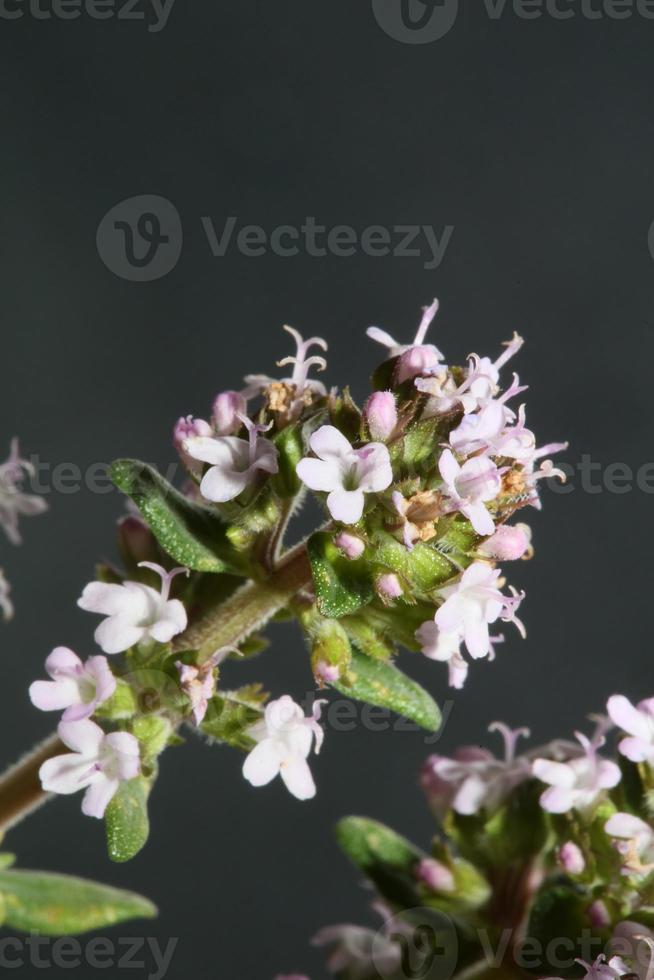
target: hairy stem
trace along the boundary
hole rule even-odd
[[[216,650],[229,646],[236,646],[255,631],[263,626],[295,595],[311,583],[311,571],[305,547],[303,542],[290,550],[282,557],[269,578],[259,582],[249,581],[219,606],[209,611],[176,639],[175,650],[199,649],[198,663],[206,662]],[[48,759],[69,751],[55,733],[15,764],[0,778],[0,833],[12,827],[48,799],[49,795],[42,790],[38,774],[41,765]]]

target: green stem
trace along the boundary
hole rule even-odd
[[[220,605],[207,613],[176,639],[175,650],[198,649],[198,664],[207,661],[215,651],[227,646],[236,646],[252,633],[263,626],[299,592],[311,583],[311,570],[305,546],[301,543],[286,553],[280,560],[270,577],[261,581],[249,581]],[[0,832],[12,827],[50,797],[42,790],[38,774],[41,766],[47,759],[68,752],[56,734],[51,736],[11,767],[0,779]]]

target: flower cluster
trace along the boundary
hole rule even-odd
[[[18,520],[23,516],[35,516],[47,510],[47,502],[41,497],[22,491],[25,476],[33,475],[33,468],[30,462],[21,457],[18,441],[15,437],[11,442],[9,457],[0,466],[0,525],[11,544],[20,545],[22,541]],[[2,569],[0,567],[0,612],[6,621],[13,617],[14,609],[10,596],[11,589]]]

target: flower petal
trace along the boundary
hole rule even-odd
[[[309,440],[310,447],[317,456],[324,460],[336,459],[341,460],[352,454],[352,447],[348,440],[337,428],[331,425],[324,425],[317,429],[311,436]]]
[[[251,481],[252,477],[248,471],[241,471],[221,466],[214,466],[209,469],[202,479],[200,486],[201,495],[206,499],[218,503],[225,503],[239,496]]]
[[[55,647],[45,660],[45,668],[48,674],[55,680],[59,674],[77,674],[82,669],[82,662],[78,656],[71,650],[65,647]]]
[[[61,710],[76,704],[81,700],[78,684],[72,678],[62,678],[52,681],[37,681],[31,684],[29,691],[30,700],[35,707],[42,711]]]
[[[109,803],[119,788],[119,781],[116,779],[109,778],[102,773],[98,772],[85,793],[82,804],[82,811],[84,815],[100,819],[103,817]]]
[[[308,764],[305,759],[295,755],[291,755],[284,760],[281,766],[280,773],[283,781],[290,793],[299,800],[305,800],[313,798],[316,793],[316,787]]]
[[[273,739],[265,739],[256,745],[248,755],[244,763],[242,771],[244,777],[254,788],[266,785],[276,777],[280,770],[281,760]]]
[[[609,698],[607,705],[608,713],[614,724],[629,734],[647,741],[651,740],[652,731],[647,719],[625,696],[615,695]]]
[[[49,759],[40,767],[39,776],[43,790],[49,792],[65,795],[73,794],[88,785],[89,780],[94,775],[94,771],[90,768],[89,759],[74,752]]]
[[[350,491],[342,489],[332,490],[327,499],[327,505],[330,513],[333,518],[343,523],[350,524],[356,523],[362,516],[364,505],[364,494],[362,490],[354,490]]]
[[[145,628],[136,626],[117,616],[111,616],[104,620],[97,628],[94,634],[95,641],[105,653],[110,655],[123,652],[140,641],[146,633]]]
[[[104,737],[104,732],[98,725],[89,720],[74,722],[63,722],[59,724],[58,729],[59,736],[66,746],[76,752],[88,757],[92,757],[97,755]]]
[[[307,457],[299,461],[296,467],[296,472],[299,478],[311,489],[315,491],[329,492],[342,486],[342,476],[340,468],[337,462],[332,460],[320,460]]]
[[[571,789],[575,784],[575,776],[573,771],[567,764],[544,759],[537,759],[533,762],[532,771],[535,776],[542,781],[556,787]]]

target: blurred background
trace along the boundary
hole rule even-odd
[[[517,329],[528,341],[513,365],[528,385],[528,420],[541,442],[569,439],[568,464],[588,468],[571,479],[568,493],[544,492],[544,512],[529,511],[537,557],[510,569],[511,582],[525,590],[526,643],[511,629],[495,663],[474,664],[465,691],[451,698],[443,666],[404,653],[399,664],[451,708],[437,751],[448,752],[462,742],[495,745],[488,723],[530,724],[536,741],[572,732],[616,690],[636,698],[654,694],[649,645],[654,455],[652,391],[654,265],[647,238],[654,217],[652,79],[654,24],[635,3],[623,20],[599,0],[594,20],[571,0],[572,18],[525,18],[508,2],[493,18],[482,4],[414,5],[429,26],[400,20],[400,0],[193,4],[179,0],[164,14],[149,5],[78,8],[7,0],[0,17],[0,70],[2,209],[0,312],[0,445],[18,433],[25,453],[39,455],[45,485],[63,462],[83,468],[129,454],[166,467],[174,458],[170,429],[180,414],[207,415],[213,396],[249,372],[276,373],[275,361],[291,351],[282,323],[330,340],[328,384],[346,384],[362,400],[380,351],[364,334],[375,323],[408,342],[424,305],[438,295],[442,308],[430,337],[454,364],[473,351],[494,356]],[[434,829],[417,785],[418,767],[437,748],[416,731],[368,731],[358,723],[352,732],[330,731],[314,768],[320,792],[313,802],[298,804],[279,783],[255,791],[240,777],[241,756],[194,739],[166,754],[152,801],[152,835],[146,850],[126,867],[109,865],[100,823],[81,817],[78,797],[51,802],[8,837],[22,865],[84,874],[143,892],[162,908],[159,919],[106,933],[180,939],[168,976],[252,980],[298,971],[320,980],[328,975],[309,939],[321,925],[344,921],[375,923],[356,875],[333,843],[332,824],[346,812],[373,815],[426,846]],[[116,492],[95,493],[85,487],[48,493],[50,514],[23,523],[23,548],[0,541],[0,562],[12,581],[17,617],[0,631],[4,673],[0,762],[7,765],[52,728],[53,718],[32,710],[25,691],[54,644],[91,654],[95,620],[74,605],[98,558],[114,556],[114,526],[125,505]],[[274,694],[305,695],[312,683],[300,636],[292,627],[274,626],[270,651],[235,674],[262,677]],[[348,225],[359,237],[351,255],[298,242],[298,254],[281,255],[269,236],[282,225],[299,229],[310,218],[327,229]],[[404,255],[397,226],[429,227],[442,248],[435,257],[422,230]],[[256,257],[236,234],[247,224],[263,228],[267,243]],[[144,194],[159,223],[137,225]],[[378,255],[362,233],[374,225],[383,229]],[[118,204],[125,232],[101,219]],[[211,252],[231,216],[234,234]],[[132,976],[153,974],[152,959]],[[136,261],[127,259],[131,227]]]

